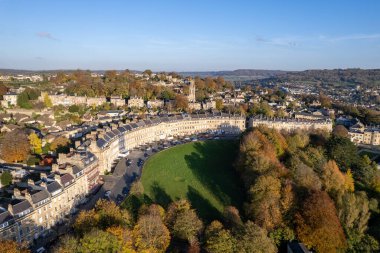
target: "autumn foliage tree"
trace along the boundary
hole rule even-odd
[[[243,253],[273,253],[277,252],[277,248],[273,240],[268,237],[266,230],[262,228],[250,221],[248,221],[244,226],[242,230],[238,233],[236,237],[237,241],[236,246],[236,252]]]
[[[324,187],[325,190],[330,193],[335,194],[339,193],[343,193],[347,190],[353,191],[354,187],[352,177],[348,174],[350,173],[349,171],[347,175],[341,172],[335,161],[331,160],[330,159],[322,168],[322,174],[321,176]]]
[[[41,154],[42,152],[42,142],[41,140],[36,133],[35,134],[34,132],[29,135],[29,139],[32,151],[36,154]]]
[[[307,246],[314,249],[318,252],[327,252],[325,253],[341,251],[345,250],[347,246],[345,235],[338,217],[334,202],[331,199],[326,192],[321,191],[317,191],[312,193],[304,202],[300,211],[295,217],[296,227],[296,231],[299,239]]]
[[[175,96],[174,105],[177,110],[186,110],[188,107],[188,101],[187,97],[186,97],[182,95],[178,94]]]
[[[30,152],[30,147],[28,137],[22,130],[14,130],[14,131],[6,133],[0,144],[0,152],[1,158],[7,162],[18,162],[26,160]]]
[[[197,240],[200,233],[203,227],[203,223],[198,217],[194,209],[191,209],[190,203],[186,200],[179,200],[174,202],[169,206],[166,221],[174,236],[179,239],[184,240],[191,242]]]
[[[30,251],[28,248],[23,245],[20,244],[14,241],[8,240],[4,240],[0,241],[0,246],[1,252],[10,253],[29,253]]]
[[[51,151],[55,151],[59,152],[59,151],[64,149],[70,143],[69,139],[68,139],[64,136],[60,136],[56,138],[55,138],[50,145],[50,149]]]
[[[141,215],[133,229],[133,234],[135,246],[139,252],[165,252],[170,242],[170,233],[163,221],[161,216],[156,212],[148,212],[148,213]]]
[[[218,221],[214,221],[206,228],[205,235],[206,240],[205,247],[208,253],[227,253],[234,252],[235,244],[235,239],[232,235],[228,230],[224,229],[223,225]]]

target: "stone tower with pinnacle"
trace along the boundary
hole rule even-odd
[[[194,80],[190,80],[189,83],[189,91],[188,100],[190,103],[194,103],[196,101],[195,96],[195,82]]]

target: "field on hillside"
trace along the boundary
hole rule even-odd
[[[149,158],[144,167],[141,179],[144,188],[144,192],[149,198],[165,207],[172,201],[182,198],[187,198],[197,210],[200,216],[207,221],[219,218],[225,206],[232,205],[240,209],[243,201],[244,193],[242,184],[232,165],[236,158],[238,151],[238,146],[236,141],[213,140],[215,141],[194,142],[174,147],[156,154]]]

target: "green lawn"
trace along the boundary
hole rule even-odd
[[[156,154],[149,158],[144,167],[141,179],[144,188],[144,192],[152,201],[160,204],[166,207],[171,201],[183,198],[187,198],[197,210],[200,216],[207,221],[220,218],[220,214],[223,212],[224,206],[233,205],[240,209],[244,199],[244,193],[242,184],[232,165],[236,158],[238,151],[238,146],[236,141],[214,140],[216,141],[195,142],[174,147]]]

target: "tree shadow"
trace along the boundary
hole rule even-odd
[[[195,152],[185,156],[186,165],[191,169],[193,173],[205,188],[213,194],[224,206],[231,205],[238,207],[240,209],[244,200],[244,193],[243,184],[238,174],[233,167],[233,166],[238,154],[238,142],[234,141],[218,140],[211,141],[199,142],[194,143]]]
[[[158,183],[157,181],[154,181],[151,187],[151,191],[153,195],[153,201],[166,209],[168,206],[172,201],[172,199],[166,192]]]
[[[192,207],[196,209],[200,217],[204,220],[208,222],[210,222],[213,220],[217,219],[221,220],[222,216],[220,212],[206,199],[199,193],[199,191],[194,188],[190,186],[188,186],[187,198],[191,203]]]

